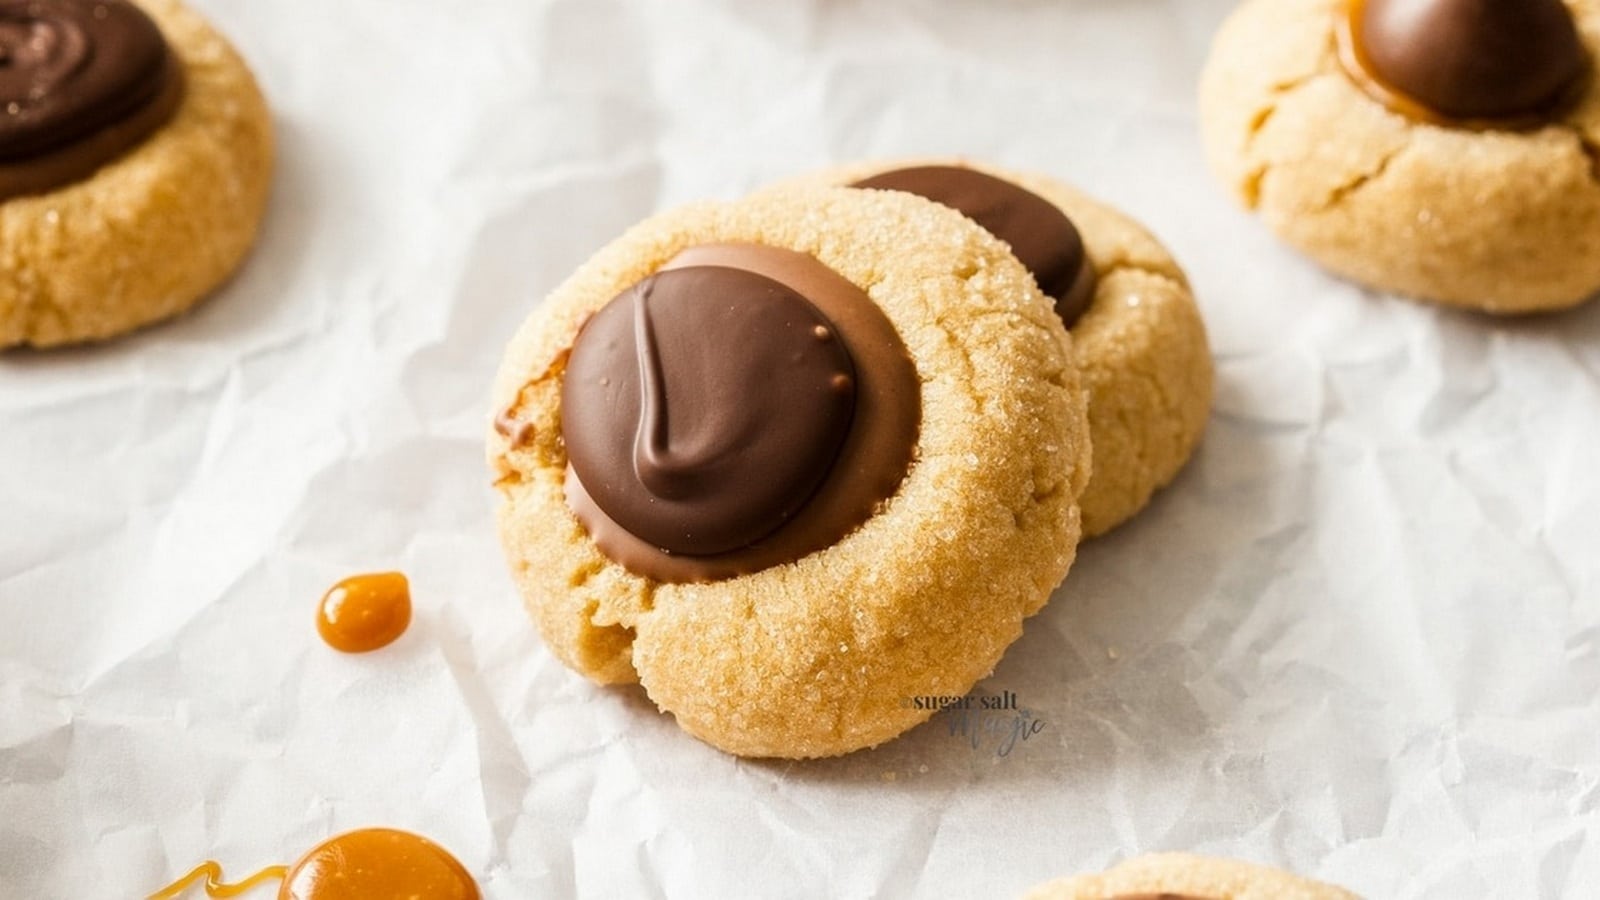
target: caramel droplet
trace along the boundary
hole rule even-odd
[[[290,868],[278,896],[278,900],[386,900],[393,897],[409,900],[478,900],[481,895],[474,880],[461,863],[446,850],[424,837],[397,830],[376,828],[360,830],[337,836],[314,848]]]
[[[510,408],[497,414],[493,428],[510,442],[512,449],[520,449],[527,446],[532,440],[537,432],[533,423],[519,419]]]
[[[398,639],[408,627],[412,614],[409,584],[405,575],[392,572],[351,577],[335,585],[322,599],[317,613],[317,629],[324,641],[337,650],[348,653],[362,653],[379,649]]]
[[[146,900],[174,900],[195,883],[200,883],[210,898],[239,897],[264,881],[281,880],[277,900],[480,900],[480,892],[472,876],[449,852],[426,838],[399,830],[376,828],[345,833],[319,844],[292,866],[270,866],[237,883],[223,883],[221,865],[214,861],[205,862],[171,885],[149,896]]]

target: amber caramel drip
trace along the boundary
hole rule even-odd
[[[345,833],[321,843],[292,866],[273,865],[238,883],[223,883],[221,865],[214,861],[205,862],[169,886],[149,896],[146,900],[174,900],[195,883],[202,883],[209,898],[237,898],[265,881],[282,880],[276,900],[384,900],[403,897],[409,900],[481,900],[479,889],[469,872],[448,851],[422,836],[392,829],[374,828]]]
[[[1500,119],[1460,119],[1437,112],[1421,101],[1388,84],[1379,76],[1359,38],[1360,25],[1367,0],[1348,0],[1344,14],[1338,17],[1336,32],[1339,59],[1347,75],[1370,97],[1391,111],[1416,122],[1450,128],[1480,131],[1502,130],[1527,131],[1544,127],[1579,101],[1587,88],[1587,80],[1580,80],[1569,94],[1549,109],[1522,116]]]
[[[317,629],[324,641],[335,649],[348,653],[370,652],[390,644],[404,633],[411,620],[411,602],[408,580],[401,573],[380,573],[352,577],[338,583],[324,596],[318,608]]]
[[[494,422],[494,430],[507,439],[513,450],[520,449],[531,443],[536,433],[534,423],[518,419],[511,409],[506,409],[498,414]]]
[[[214,898],[230,898],[242,895],[264,882],[282,879],[288,871],[287,867],[280,865],[270,866],[237,883],[226,883],[222,881],[223,874],[221,865],[215,861],[206,861],[170,885],[149,896],[146,900],[171,900],[180,896],[194,883],[202,882],[207,896]]]
[[[310,851],[288,870],[277,900],[376,900],[380,898],[402,897],[414,900],[480,900],[477,883],[457,859],[440,846],[418,835],[390,829],[365,829],[334,837]]]

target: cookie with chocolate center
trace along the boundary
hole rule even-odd
[[[106,338],[185,311],[233,273],[252,244],[266,204],[273,154],[269,113],[248,69],[220,35],[177,0],[0,0],[0,349],[17,345],[51,346]]]
[[[1595,90],[1595,55],[1600,49],[1600,2],[1585,0],[1246,0],[1219,32],[1199,92],[1203,138],[1212,167],[1240,202],[1286,241],[1331,271],[1369,287],[1416,298],[1499,314],[1555,310],[1579,304],[1600,291],[1600,91]]]
[[[524,599],[552,652],[598,683],[637,683],[687,731],[727,751],[746,756],[801,758],[842,754],[891,739],[932,715],[909,697],[963,694],[991,670],[1071,566],[1081,531],[1078,501],[1089,476],[1088,424],[1080,373],[1053,303],[1003,244],[957,212],[910,194],[801,189],[671,211],[640,224],[589,261],[535,311],[507,349],[495,390],[489,457],[496,478],[501,538]]]
[[[1009,171],[964,160],[916,161],[850,165],[803,179],[873,190],[900,191],[926,197],[960,212],[1005,242],[1030,272],[1074,338],[1075,354],[1088,389],[1094,470],[1081,503],[1085,535],[1091,538],[1114,529],[1146,506],[1156,491],[1171,482],[1191,457],[1203,433],[1212,401],[1214,370],[1203,321],[1184,273],[1161,244],[1130,218],[1050,177]]]

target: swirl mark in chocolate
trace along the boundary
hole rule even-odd
[[[624,293],[589,320],[573,349],[563,387],[563,430],[573,471],[598,507],[626,531],[670,553],[705,557],[744,548],[777,530],[804,505],[830,471],[851,424],[855,406],[854,364],[842,344],[816,336],[834,327],[803,295],[770,278],[733,267],[704,266],[660,272]]]
[[[805,299],[822,316],[809,327],[810,348],[801,340],[794,345],[815,353],[817,347],[837,347],[853,365],[853,375],[840,366],[827,380],[827,389],[854,396],[848,431],[822,481],[797,510],[768,535],[746,537],[746,544],[720,554],[701,556],[667,552],[607,513],[587,487],[595,473],[580,474],[570,449],[573,428],[596,428],[598,419],[609,418],[618,431],[609,450],[614,460],[631,461],[637,441],[638,416],[630,410],[597,414],[595,406],[578,407],[578,394],[567,392],[575,375],[569,363],[563,389],[562,420],[570,450],[565,488],[568,505],[602,553],[632,572],[666,583],[705,582],[746,574],[799,559],[832,546],[874,515],[880,503],[896,493],[912,464],[921,424],[921,385],[914,363],[889,318],[861,289],[808,254],[746,243],[693,246],[672,259],[657,277],[712,268],[726,268],[769,279]],[[609,327],[611,352],[624,354],[639,341],[624,329],[629,317],[619,314]],[[640,484],[629,466],[613,464],[623,484]],[[580,334],[579,342],[597,342],[592,318]],[[671,419],[669,433],[674,442],[681,436],[680,422]],[[652,321],[659,327],[664,310],[651,306]],[[601,388],[619,383],[614,375],[602,374]],[[673,393],[670,374],[666,380],[669,415]],[[772,390],[757,383],[755,393]],[[806,334],[803,321],[796,334]]]
[[[156,24],[139,8],[123,0],[0,0],[0,200],[51,189],[81,178],[130,149],[170,119],[182,96],[181,68]]]
[[[1080,233],[1067,215],[1054,204],[1013,183],[975,170],[957,166],[923,166],[892,170],[854,183],[853,188],[891,190],[915,194],[961,212],[1011,247],[1014,254],[1033,275],[1040,289],[1055,301],[1056,313],[1070,329],[1091,305],[1098,277],[1088,258]]]

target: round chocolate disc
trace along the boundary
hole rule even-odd
[[[972,169],[956,166],[924,166],[892,170],[854,183],[853,188],[892,190],[915,194],[959,211],[1010,246],[1014,254],[1033,275],[1040,289],[1055,301],[1056,311],[1067,327],[1074,325],[1092,302],[1096,277],[1086,254],[1081,235],[1069,218],[1054,204],[1010,182]]]
[[[1589,74],[1589,59],[1570,10],[1561,0],[1352,0],[1353,30],[1357,53],[1370,75],[1386,87],[1444,117],[1459,120],[1500,120],[1535,116],[1555,110]]]
[[[851,426],[857,395],[852,359],[829,321],[807,298],[774,279],[732,267],[700,266],[662,271],[617,296],[584,326],[570,354],[562,392],[562,428],[572,470],[594,503],[622,529],[670,553],[704,557],[745,548],[778,529],[804,505],[831,470]]]
[[[123,0],[0,0],[0,159],[15,160],[43,154],[80,139],[125,118],[158,98],[168,81],[169,51],[160,29],[141,9]]]

